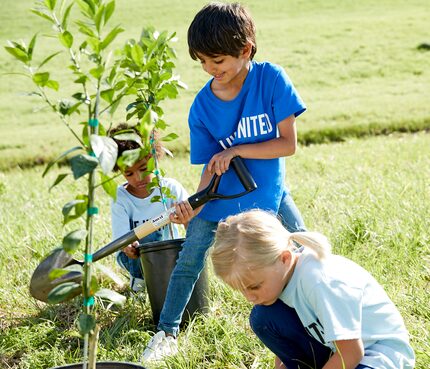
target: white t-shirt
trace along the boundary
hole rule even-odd
[[[117,187],[117,199],[111,203],[111,209],[112,239],[117,239],[146,221],[164,212],[165,210],[164,205],[160,202],[150,202],[154,196],[160,196],[160,192],[158,188],[154,189],[152,193],[147,198],[138,198],[129,193],[125,188],[126,183]],[[177,197],[174,199],[165,197],[167,210],[176,202],[184,201],[189,197],[188,193],[180,183],[174,179],[164,177],[161,181],[162,186],[170,188],[171,194]],[[160,238],[163,240],[170,239],[169,229],[167,225],[159,230],[162,234]],[[178,228],[177,224],[172,224],[175,238],[179,238]]]
[[[364,357],[360,363],[376,369],[413,369],[415,361],[413,351],[409,343],[409,337],[401,315],[380,284],[365,270],[354,262],[339,255],[331,255],[323,261],[318,260],[310,250],[304,249],[300,255],[291,279],[279,298],[289,306],[294,308],[308,333],[320,342],[334,350],[333,341],[339,340],[362,339],[365,351]]]

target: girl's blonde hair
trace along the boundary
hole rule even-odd
[[[237,215],[231,216],[219,223],[216,233],[214,246],[211,252],[211,256],[215,274],[234,288],[240,289],[244,278],[254,270],[267,267],[273,265],[284,251],[296,249],[296,244],[310,248],[319,259],[323,259],[330,253],[331,247],[326,237],[316,232],[301,232],[289,233],[275,216],[265,211],[259,210],[252,210]]]

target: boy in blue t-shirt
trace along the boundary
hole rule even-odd
[[[145,361],[157,360],[177,351],[176,337],[178,333],[182,315],[193,290],[194,285],[204,265],[207,251],[212,243],[218,221],[234,214],[254,208],[259,208],[277,213],[286,228],[291,232],[305,230],[302,218],[284,183],[285,171],[284,157],[294,154],[297,144],[295,119],[307,109],[282,67],[266,62],[260,63],[252,60],[256,52],[255,28],[254,23],[248,12],[239,3],[210,3],[197,13],[188,30],[188,44],[191,57],[201,62],[203,69],[212,77],[198,93],[190,109],[189,116],[191,154],[191,164],[205,164],[198,190],[206,188],[213,174],[223,174],[217,192],[228,194],[241,192],[242,188],[234,172],[227,171],[232,157],[241,156],[257,184],[257,190],[242,197],[231,200],[215,200],[194,211],[186,201],[176,205],[176,216],[171,216],[172,222],[179,223],[190,221],[182,251],[172,274],[158,327],[159,331],[150,341],[141,358]]]

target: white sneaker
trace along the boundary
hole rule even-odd
[[[172,336],[166,336],[165,331],[160,331],[152,337],[142,355],[141,360],[142,362],[146,362],[157,361],[166,358],[166,357],[175,355],[178,351],[178,347],[177,340]]]
[[[130,287],[132,291],[136,293],[140,292],[144,292],[146,288],[144,279],[136,278],[134,277],[130,277]]]

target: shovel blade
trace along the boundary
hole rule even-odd
[[[75,271],[70,271],[69,273],[65,274],[58,278],[52,280],[49,276],[52,271],[56,269],[62,269],[69,265],[80,263],[72,258],[73,257],[62,249],[56,249],[40,263],[33,273],[30,283],[30,294],[36,299],[43,302],[48,302],[48,294],[58,285],[67,282],[72,282],[81,283],[82,279],[82,273]],[[74,295],[68,297],[70,299],[78,295],[81,292],[78,292]]]

